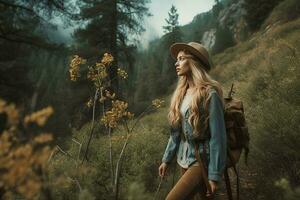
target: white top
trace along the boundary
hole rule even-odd
[[[184,119],[184,115],[187,110],[190,106],[191,101],[192,99],[192,95],[190,94],[186,94],[183,99],[180,108],[180,112],[182,116],[183,121]],[[184,161],[187,160],[187,153],[189,146],[188,141],[186,140],[184,141],[183,142],[183,149],[184,153],[183,154],[183,158],[181,160],[177,159],[177,163],[183,168],[188,168],[188,164],[183,164]],[[192,166],[198,164],[196,161]]]
[[[184,115],[186,111],[189,107],[192,99],[192,95],[190,94],[186,94],[184,97],[180,107],[180,111],[183,118],[184,116]]]

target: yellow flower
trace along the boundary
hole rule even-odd
[[[93,101],[94,100],[90,99],[89,100],[86,104],[87,107],[89,108],[93,106]]]
[[[1,113],[5,112],[6,102],[4,100],[0,99],[0,113]]]
[[[160,108],[164,102],[164,100],[156,99],[152,101],[152,105],[156,108]]]
[[[70,79],[73,81],[76,81],[80,76],[80,70],[79,66],[82,64],[86,64],[86,60],[82,58],[77,55],[74,55],[72,59],[70,65],[69,71],[70,75]]]
[[[107,111],[103,117],[102,116],[101,122],[107,126],[112,127],[110,128],[115,128],[120,120],[120,119],[125,118],[132,118],[133,116],[133,114],[127,111],[128,105],[128,103],[118,100],[114,100],[116,101],[112,101],[112,106],[111,110]]]
[[[110,91],[106,90],[105,91],[105,96],[111,99],[114,99],[115,97],[115,93],[111,94]]]
[[[96,62],[96,69],[104,69],[105,68],[105,64],[104,64],[101,62]]]
[[[4,155],[9,152],[10,147],[12,146],[12,142],[10,140],[10,133],[6,131],[3,131],[0,138],[0,157]]]
[[[41,110],[26,116],[25,116],[24,120],[24,124],[27,125],[30,123],[34,123],[33,122],[40,126],[43,126],[46,122],[48,118],[52,115],[54,111],[52,107],[50,106],[47,107]]]
[[[112,63],[114,59],[112,55],[108,53],[105,53],[101,61],[101,63],[102,63],[107,66],[108,66]]]
[[[10,128],[15,128],[15,127],[19,122],[19,113],[14,104],[7,104],[4,100],[0,99],[0,113],[6,113],[8,120],[8,124],[12,127]]]
[[[45,134],[42,134],[38,136],[37,135],[34,139],[34,142],[39,143],[45,143],[49,142],[53,140],[53,138],[52,134],[47,133],[43,133]]]
[[[0,113],[6,113],[9,121],[7,129],[3,131],[0,135],[0,171],[6,173],[0,173],[0,187],[3,189],[2,196],[10,199],[12,192],[17,193],[27,199],[35,199],[40,192],[41,187],[44,183],[40,175],[45,173],[45,169],[47,165],[47,161],[51,152],[51,147],[42,145],[52,140],[52,134],[42,134],[34,138],[32,142],[21,141],[16,133],[19,133],[18,126],[14,126],[20,121],[18,111],[13,104],[7,105],[6,102],[0,99]],[[24,123],[36,122],[39,125],[43,125],[49,116],[53,113],[53,109],[50,107],[49,107],[27,116],[24,119]]]
[[[103,96],[102,95],[100,99],[99,97],[99,102],[102,103],[106,100],[106,97]]]
[[[41,184],[39,180],[28,179],[30,180],[26,180],[24,184],[20,185],[17,189],[20,193],[24,195],[27,199],[33,199],[37,194],[41,188],[42,185]]]
[[[126,71],[120,68],[117,69],[117,74],[123,79],[127,79],[128,77],[128,75]]]

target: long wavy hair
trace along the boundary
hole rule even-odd
[[[220,84],[216,81],[211,78],[205,70],[204,67],[195,57],[185,50],[184,51],[185,55],[189,55],[187,62],[191,70],[190,78],[194,84],[196,90],[193,94],[190,106],[190,115],[188,120],[191,125],[193,129],[193,135],[199,138],[203,137],[208,125],[209,116],[208,113],[208,109],[210,98],[209,91],[214,88],[221,99],[224,107],[223,92]],[[181,120],[180,105],[185,95],[188,88],[188,76],[180,76],[178,81],[177,86],[172,96],[169,110],[168,117],[169,122],[172,127],[176,127],[180,126]],[[204,116],[204,122],[205,126],[201,128],[200,119]],[[200,107],[200,106],[204,105],[204,113],[199,113]],[[203,128],[205,130],[200,130]]]

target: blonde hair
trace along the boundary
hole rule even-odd
[[[209,94],[209,90],[215,89],[221,100],[224,106],[223,97],[223,92],[220,84],[216,81],[212,79],[204,69],[204,67],[194,56],[189,54],[184,50],[185,54],[191,56],[192,58],[187,60],[187,65],[188,64],[191,70],[191,78],[194,84],[196,90],[192,97],[190,108],[191,113],[188,120],[191,125],[193,129],[193,133],[196,137],[201,138],[206,130],[208,126],[209,115],[208,114],[208,109],[210,98]],[[171,99],[171,101],[168,116],[169,122],[172,127],[178,127],[181,122],[180,105],[183,99],[188,88],[188,78],[185,76],[180,76],[175,90]],[[205,120],[205,125],[204,130],[201,131],[200,120],[203,116]],[[204,106],[204,113],[199,113],[200,106]]]

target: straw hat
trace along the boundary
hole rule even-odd
[[[171,57],[172,56],[176,61],[179,51],[184,50],[186,50],[197,58],[204,66],[207,71],[208,71],[211,69],[211,65],[209,57],[209,54],[205,47],[201,44],[196,42],[191,42],[187,43],[175,43],[170,46]]]

